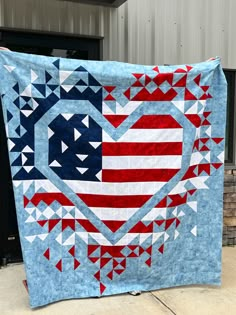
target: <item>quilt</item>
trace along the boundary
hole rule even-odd
[[[226,101],[226,82],[218,58],[201,63],[172,66],[147,66],[108,61],[83,61],[2,51],[0,55],[0,90],[7,137],[18,223],[31,307],[35,308],[58,300],[109,295],[139,290],[146,291],[170,287],[195,284],[221,285],[221,256],[224,159],[224,140]]]

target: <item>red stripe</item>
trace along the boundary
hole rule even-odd
[[[117,208],[139,208],[143,206],[153,195],[124,195],[120,196],[112,195],[104,195],[86,194],[82,194],[78,193],[77,196],[89,207],[94,207]],[[50,200],[50,202],[57,201],[63,206],[69,206],[73,205],[72,202],[61,193],[36,193],[31,200],[36,206],[36,199],[38,202],[43,201],[45,202]],[[187,194],[182,197],[179,195],[169,195],[172,201],[171,206],[174,206],[185,203]],[[45,222],[39,223],[42,221],[37,221],[41,226],[45,225],[47,221],[53,225],[48,229],[50,230],[57,224],[62,220],[60,219],[51,219],[49,220],[45,220]],[[167,206],[166,202],[167,198],[166,197],[154,207],[156,208],[162,208]],[[64,229],[69,225],[72,229],[74,226],[72,223],[72,219],[67,221],[67,219],[63,219],[64,221]],[[88,225],[88,220],[74,219],[84,226],[84,223]],[[90,232],[95,230],[95,228],[92,229],[90,225]],[[71,225],[67,224],[68,221],[68,224],[70,220]]]
[[[170,180],[179,170],[180,169],[134,169],[116,170],[111,169],[107,170],[102,170],[102,181],[105,182],[114,182],[112,183],[119,182],[150,182],[154,181],[159,182],[166,182]]]
[[[129,115],[104,115],[104,116],[114,127],[118,127],[128,116]]]
[[[170,115],[143,115],[142,117],[137,120],[131,128],[134,129],[149,129],[178,128],[182,128],[180,124]],[[120,125],[128,116],[126,115],[104,115],[109,122],[114,126],[116,127]]]
[[[102,155],[105,156],[146,156],[169,155],[182,155],[182,143],[180,142],[173,142],[151,143],[130,143],[132,142],[122,143],[117,142],[111,143],[113,142],[109,143],[104,142],[103,144],[102,142]]]
[[[64,194],[60,193],[38,193],[34,195],[30,201],[36,206],[42,201],[46,203],[48,205],[50,205],[52,202],[57,201],[62,205],[72,206],[74,205]]]
[[[105,195],[85,194],[77,194],[86,205],[90,207],[95,207],[116,208],[137,208],[141,207],[149,200],[151,196],[149,195],[126,195],[122,196],[110,195]]]

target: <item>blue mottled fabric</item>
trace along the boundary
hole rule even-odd
[[[144,66],[113,62],[102,62],[62,59],[2,51],[0,55],[0,90],[7,136],[17,215],[31,307],[37,307],[59,300],[117,294],[137,290],[145,291],[184,285],[199,284],[220,285],[221,278],[222,212],[225,116],[226,108],[226,82],[218,58],[198,64],[173,66]]]

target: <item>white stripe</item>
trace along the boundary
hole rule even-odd
[[[142,220],[142,221],[149,220],[156,220],[158,216],[160,216],[164,218],[165,220],[166,218],[166,213],[167,209],[165,208],[153,208]]]
[[[176,155],[170,156],[167,155],[163,156],[104,156],[102,159],[102,165],[103,169],[180,169],[181,167],[181,163],[182,159],[181,155]]]
[[[103,234],[99,233],[87,233],[95,240],[96,240],[97,243],[101,245],[112,245],[109,240],[107,240]]]
[[[101,220],[108,220],[123,221],[127,221],[131,216],[137,212],[140,208],[108,208],[94,207],[90,207],[90,211],[91,209],[95,215]]]
[[[137,143],[142,142],[140,143],[153,142],[159,143],[162,142],[182,142],[183,136],[183,129],[181,128],[161,129],[147,129],[143,128],[145,129],[129,129],[125,134],[120,137],[118,141],[113,140],[103,129],[103,142],[133,142]]]
[[[137,185],[138,184],[133,182],[123,183],[108,183],[84,181],[70,180],[64,180],[63,182],[72,190],[76,193],[92,194],[109,195],[124,195],[124,191],[126,195],[153,195],[162,188],[166,184],[163,182],[141,182]],[[47,180],[34,180],[35,187],[37,187],[36,192],[41,187],[45,187],[45,189],[48,193],[53,192],[61,192],[51,181]],[[30,183],[32,182],[30,179]]]
[[[117,114],[122,115],[129,115],[139,107],[142,103],[143,102],[137,101],[129,101],[123,108],[117,101],[116,104],[116,116]],[[114,115],[114,112],[107,106],[105,102],[103,102],[103,113],[104,115],[108,115],[110,114]]]
[[[64,180],[64,183],[68,185],[75,193],[93,194],[104,195],[118,195],[116,196],[123,195],[152,195],[159,191],[165,184],[164,182],[143,182],[138,184],[134,182],[122,183],[109,183],[93,182],[85,181],[81,182],[76,180],[72,181]]]

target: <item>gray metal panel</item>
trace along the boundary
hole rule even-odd
[[[236,27],[235,13],[236,9],[236,0],[129,0],[117,9],[105,7],[88,5],[65,1],[49,0],[0,0],[0,25],[9,27],[79,34],[86,35],[104,36],[103,58],[144,64],[174,64],[199,62],[213,56],[221,56],[223,67],[236,69],[236,43],[234,34]]]

